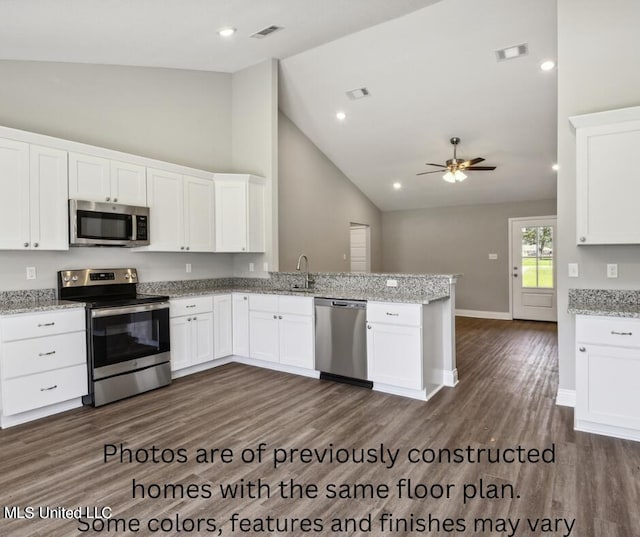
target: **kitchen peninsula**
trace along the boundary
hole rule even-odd
[[[367,356],[369,376],[375,390],[426,401],[444,386],[456,386],[457,380],[455,349],[454,306],[456,275],[415,275],[320,273],[312,274],[313,288],[302,290],[304,277],[301,273],[270,273],[270,278],[222,278],[138,283],[140,292],[166,295],[170,297],[171,368],[175,378],[234,362],[317,378],[319,374],[314,367],[314,297],[367,300]],[[3,361],[12,361],[12,341],[5,341],[6,325],[19,321],[26,324],[30,317],[69,308],[69,304],[56,300],[54,291],[41,290],[37,293],[5,292],[0,295],[0,324],[3,336],[0,346]],[[4,416],[10,406],[2,402],[5,427],[81,405],[79,390],[72,390],[74,401],[54,399],[45,401],[41,407],[21,411],[15,416]],[[9,385],[17,379],[1,378],[0,388],[5,396]],[[47,376],[45,371],[36,374]]]

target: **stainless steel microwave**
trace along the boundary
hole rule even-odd
[[[110,203],[103,203],[79,200],[69,200],[69,214],[70,246],[106,246],[133,247],[149,245],[149,208],[123,205]]]

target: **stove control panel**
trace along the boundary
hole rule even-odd
[[[60,287],[85,287],[97,285],[124,284],[135,284],[138,280],[137,269],[128,268],[124,269],[92,269],[74,270],[58,271],[58,281]]]

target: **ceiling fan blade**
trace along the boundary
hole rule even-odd
[[[466,167],[465,170],[478,171],[491,171],[496,169],[496,166],[469,166],[471,167]]]
[[[466,162],[461,163],[461,167],[463,167],[467,168],[474,165],[479,163],[485,160],[484,158],[478,157],[473,159],[465,161]]]
[[[437,170],[433,171],[429,171],[417,173],[416,175],[422,175],[434,173],[441,173],[445,170]]]
[[[446,169],[447,167],[446,165],[431,163],[426,163],[426,165],[441,167],[441,168]]]

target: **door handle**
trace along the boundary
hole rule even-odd
[[[516,278],[518,277],[518,274],[517,273],[513,273],[513,277]]]

